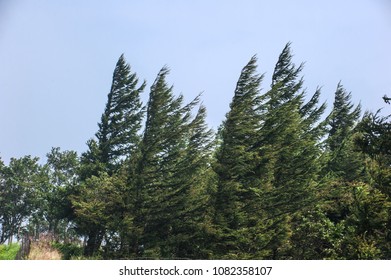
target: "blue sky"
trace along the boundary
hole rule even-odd
[[[150,0],[136,1],[123,0],[103,1],[65,0],[0,0],[0,156],[6,163],[12,157],[27,155],[43,157],[53,147],[82,152],[86,150],[86,141],[93,136],[105,105],[115,64],[122,52],[135,72],[149,83],[142,100],[147,101],[149,88],[160,68],[167,64],[171,70],[169,80],[176,94],[183,93],[187,102],[203,90],[202,99],[208,110],[208,122],[213,129],[219,125],[228,109],[240,71],[252,56],[257,53],[260,73],[266,73],[262,88],[266,91],[269,87],[271,74],[279,54],[288,41],[292,42],[295,64],[305,62],[303,73],[308,94],[312,94],[318,86],[322,86],[322,101],[327,101],[329,109],[332,105],[334,91],[339,81],[351,92],[355,103],[361,102],[364,109],[375,111],[385,106],[384,113],[391,113],[391,109],[383,103],[381,97],[385,94],[391,95],[391,0],[338,0],[316,1],[307,0],[285,1],[280,0],[268,1],[255,0],[227,1],[200,0],[196,1],[154,1]]]

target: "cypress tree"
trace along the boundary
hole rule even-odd
[[[263,76],[256,73],[256,65],[257,59],[254,55],[242,70],[236,87],[233,99],[230,105],[230,110],[227,115],[221,130],[221,143],[216,153],[216,163],[214,168],[218,177],[215,207],[215,222],[218,232],[217,255],[226,258],[247,258],[253,253],[259,253],[264,238],[257,236],[262,219],[262,215],[259,211],[260,197],[260,180],[256,168],[259,163],[259,156],[255,146],[262,120],[260,87]]]
[[[210,225],[209,205],[210,197],[208,192],[212,181],[212,176],[210,164],[212,149],[213,147],[212,130],[208,129],[205,119],[206,115],[206,109],[202,104],[198,110],[196,115],[192,121],[188,124],[188,132],[184,135],[186,144],[180,163],[178,164],[177,177],[178,186],[176,192],[170,197],[171,207],[171,215],[173,220],[172,231],[167,241],[171,253],[171,257],[180,258],[204,259],[209,257],[210,250],[208,242],[210,235],[208,229]]]
[[[123,53],[118,60],[114,71],[111,89],[108,95],[105,110],[101,117],[101,121],[98,125],[99,129],[96,135],[98,142],[100,153],[100,161],[108,165],[109,168],[112,168],[132,153],[140,140],[139,133],[144,112],[142,106],[140,99],[140,93],[144,90],[146,83],[144,82],[138,87],[138,79],[135,73],[131,73],[130,65],[126,63]]]
[[[183,95],[175,98],[173,94],[173,88],[168,86],[166,80],[169,71],[165,66],[159,73],[151,88],[147,109],[147,115],[145,129],[140,147],[140,158],[137,164],[136,174],[137,178],[133,183],[135,202],[135,212],[134,229],[137,233],[134,248],[139,251],[139,248],[145,248],[145,253],[152,257],[172,257],[172,249],[166,242],[173,234],[173,227],[177,217],[176,213],[181,213],[181,204],[185,203],[184,188],[181,179],[181,165],[186,152],[186,147],[188,143],[189,124],[191,123],[191,109],[199,102],[198,97],[187,105],[183,106]]]
[[[264,191],[263,206],[271,223],[269,230],[273,233],[268,246],[271,253],[268,257],[273,258],[284,258],[289,246],[289,237],[294,226],[291,221],[296,214],[310,206],[313,200],[313,188],[316,184],[317,174],[320,168],[318,161],[320,154],[320,149],[317,144],[317,140],[321,138],[323,124],[318,121],[325,108],[325,104],[318,106],[320,90],[317,90],[310,100],[305,104],[305,93],[302,89],[303,81],[299,76],[303,67],[303,63],[297,68],[293,62],[289,42],[280,55],[273,72],[271,88],[265,95],[263,104],[264,112],[262,125],[258,137],[257,145],[261,159],[258,172],[261,176],[261,181]]]
[[[102,114],[101,121],[98,125],[99,129],[96,135],[96,140],[92,139],[87,142],[89,150],[81,155],[81,168],[80,170],[81,180],[84,181],[93,176],[99,177],[103,174],[113,175],[120,170],[121,164],[126,159],[132,156],[135,152],[140,140],[139,132],[144,112],[140,99],[140,94],[146,86],[144,81],[139,87],[137,75],[131,72],[131,67],[126,63],[123,53],[118,60],[114,70],[111,88],[107,97],[107,101],[104,113]],[[92,255],[98,250],[105,235],[106,229],[104,223],[101,226],[97,225],[87,231],[88,239],[93,241],[87,243],[85,250],[86,255]],[[76,198],[84,201],[94,201],[93,197],[83,197],[81,192],[80,196],[75,194],[73,202],[77,204]],[[96,192],[85,192],[85,195],[94,195]]]
[[[354,108],[354,106],[351,101],[351,94],[346,92],[341,83],[339,83],[335,93],[335,98],[332,111],[327,119],[329,128],[328,133],[328,137],[326,141],[328,160],[324,172],[348,181],[351,181],[356,179],[363,175],[364,167],[363,159],[359,152],[355,150],[353,142],[353,136],[355,132],[355,127],[360,116],[361,110],[361,106],[359,105]]]
[[[354,106],[351,102],[351,93],[347,93],[340,82],[337,87],[335,94],[335,99],[333,105],[333,110],[328,118],[329,122],[329,134],[328,145],[330,150],[334,151],[339,148],[344,141],[350,136],[354,127],[360,116],[361,110],[360,104],[353,109]]]

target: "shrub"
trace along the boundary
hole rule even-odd
[[[0,245],[0,260],[15,260],[17,254],[20,248],[20,244],[16,243],[14,243],[10,245]]]
[[[83,254],[83,248],[77,245],[73,244],[67,244],[57,243],[53,243],[53,247],[60,251],[62,255],[62,259],[67,260],[76,259],[82,256]]]

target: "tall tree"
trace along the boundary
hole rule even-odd
[[[192,121],[188,124],[188,132],[184,136],[186,145],[184,150],[181,161],[178,166],[178,189],[175,194],[171,197],[173,222],[171,234],[167,241],[171,252],[172,257],[182,258],[203,259],[208,258],[210,254],[210,248],[208,241],[211,235],[209,230],[210,224],[210,190],[213,179],[213,173],[210,166],[211,155],[213,146],[212,130],[208,129],[206,122],[206,109],[202,104],[198,110],[196,115]]]
[[[101,122],[98,124],[99,129],[96,135],[100,152],[100,161],[108,165],[108,168],[113,168],[122,160],[129,156],[135,148],[140,140],[139,133],[144,112],[142,106],[140,99],[140,93],[144,90],[146,83],[144,82],[138,87],[138,79],[135,73],[131,73],[130,65],[126,63],[123,53],[118,60],[113,75],[112,86],[107,98],[106,108],[101,118]]]
[[[259,226],[263,216],[258,210],[260,186],[259,174],[256,169],[260,160],[258,152],[255,148],[262,119],[260,87],[263,76],[256,73],[257,59],[254,55],[242,70],[236,87],[233,99],[230,105],[230,110],[227,115],[221,130],[221,143],[216,154],[216,163],[214,168],[218,176],[218,181],[215,206],[215,223],[219,232],[218,240],[217,253],[220,257],[245,258],[262,246],[258,242],[254,243],[254,240],[263,241],[252,231]],[[255,232],[259,232],[258,228]]]
[[[140,93],[145,89],[145,81],[140,85],[136,74],[131,72],[131,68],[125,61],[124,55],[120,55],[114,71],[111,89],[108,95],[105,110],[98,125],[99,129],[96,135],[96,140],[92,139],[88,141],[88,151],[82,154],[80,174],[82,182],[93,176],[99,177],[104,173],[112,175],[119,171],[124,160],[132,156],[138,145],[140,140],[139,132],[144,112],[140,98]],[[92,241],[87,243],[86,254],[92,255],[98,250],[105,234],[106,229],[103,223],[101,227],[97,226],[87,231],[88,237]],[[79,195],[75,195],[73,202],[78,203],[75,199],[79,198],[85,201],[94,201],[94,197],[87,197],[83,198]],[[94,195],[94,192],[86,192],[85,195]]]
[[[175,98],[173,94],[173,88],[168,86],[166,82],[166,77],[169,71],[165,66],[159,73],[151,88],[147,109],[147,115],[145,129],[140,148],[140,157],[136,168],[137,179],[132,182],[135,195],[135,230],[137,234],[135,241],[135,249],[145,246],[145,252],[155,257],[169,257],[173,255],[172,248],[166,242],[173,234],[173,227],[181,204],[185,203],[186,197],[180,194],[185,193],[185,187],[182,183],[181,165],[186,154],[186,148],[188,143],[189,127],[191,123],[191,109],[199,102],[198,97],[187,105],[183,107],[183,95]]]
[[[335,98],[332,111],[329,117],[329,127],[330,125],[329,134],[328,145],[331,151],[334,151],[341,147],[341,145],[351,134],[354,127],[360,116],[361,112],[361,105],[356,106],[355,109],[351,101],[351,93],[349,93],[344,89],[342,84],[338,82],[337,88],[335,92]]]
[[[365,205],[357,208],[360,219],[376,215],[381,211],[388,211],[388,221],[387,215],[381,214],[381,222],[374,225],[374,221],[378,220],[378,217],[372,221],[366,221],[366,226],[371,225],[370,230],[372,234],[372,241],[381,252],[381,258],[388,259],[391,255],[391,236],[390,232],[391,226],[391,212],[389,207],[391,198],[391,127],[390,116],[380,116],[380,110],[375,113],[365,113],[363,118],[356,127],[358,132],[354,137],[355,146],[370,158],[366,162],[366,167],[370,177],[370,186],[369,191],[365,190],[367,193],[363,192],[363,201],[357,201]],[[376,199],[381,196],[376,193],[380,191],[382,195],[387,197],[387,202],[376,203]],[[371,203],[376,204],[378,208],[368,205]]]
[[[298,67],[292,62],[290,43],[288,43],[280,55],[273,72],[271,88],[265,95],[265,101],[262,106],[264,110],[263,122],[259,133],[257,146],[261,160],[259,167],[259,171],[261,175],[261,182],[265,191],[263,202],[264,207],[271,222],[270,229],[273,233],[268,246],[271,253],[268,257],[275,258],[284,258],[284,251],[288,249],[283,247],[289,244],[288,240],[292,230],[295,225],[291,223],[291,217],[310,206],[313,199],[313,189],[316,184],[319,165],[320,148],[318,146],[318,141],[322,136],[322,123],[318,121],[325,108],[324,104],[318,106],[320,92],[318,89],[309,101],[305,103],[305,93],[302,89],[303,79],[299,77],[302,70],[303,64]]]

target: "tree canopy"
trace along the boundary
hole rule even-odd
[[[252,56],[239,73],[228,112],[216,133],[207,125],[207,108],[201,102],[201,94],[185,103],[185,94],[175,94],[175,88],[168,84],[169,67],[162,68],[149,88],[147,103],[143,105],[141,95],[147,87],[147,82],[141,82],[122,54],[117,61],[106,103],[95,134],[87,143],[86,151],[79,155],[74,151],[63,151],[58,147],[51,150],[43,161],[31,156],[12,158],[7,164],[0,160],[0,245],[26,234],[36,237],[49,234],[62,246],[73,246],[87,258],[100,259],[389,259],[391,255],[391,125],[389,116],[383,116],[382,111],[361,113],[361,104],[355,105],[350,94],[339,81],[335,91],[329,114],[325,114],[327,104],[321,102],[323,92],[320,87],[309,94],[304,85],[304,64],[295,64],[291,46],[288,42],[279,55],[271,76],[270,87],[263,89],[265,76],[259,72],[258,56]]]

